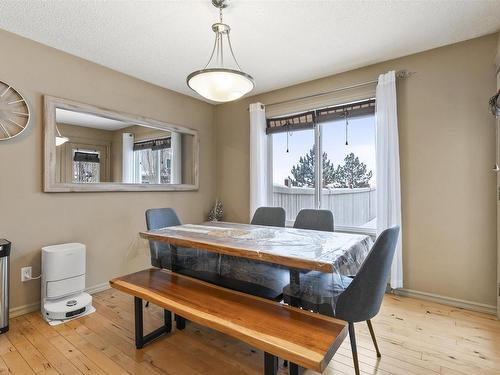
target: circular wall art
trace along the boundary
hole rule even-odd
[[[28,127],[30,118],[30,112],[28,104],[23,96],[9,84],[0,81],[0,141],[14,138],[20,134]]]

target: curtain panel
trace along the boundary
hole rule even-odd
[[[396,76],[394,70],[379,76],[376,91],[376,157],[377,179],[377,235],[385,229],[397,225],[401,228],[391,271],[390,285],[394,289],[403,288],[402,243],[402,234],[400,172],[399,144],[397,112],[396,81]]]
[[[261,103],[254,103],[249,105],[250,121],[250,211],[250,220],[259,206],[269,206],[271,201],[270,197],[271,193],[270,182],[271,178],[269,168],[269,144],[271,141],[266,133],[266,121],[265,106]]]

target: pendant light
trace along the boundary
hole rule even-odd
[[[249,92],[254,88],[254,80],[250,75],[242,71],[234,55],[229,35],[230,31],[229,25],[223,23],[222,10],[228,6],[226,0],[212,0],[212,4],[219,9],[219,13],[220,17],[219,22],[213,24],[212,29],[215,33],[215,40],[212,52],[209,60],[203,69],[191,73],[187,78],[187,85],[193,90],[205,98],[215,102],[229,102],[240,98]],[[225,55],[231,57],[235,65],[235,69],[224,66],[224,48],[229,49]]]

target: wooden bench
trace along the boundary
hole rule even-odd
[[[277,357],[290,361],[290,369],[292,373],[298,371],[299,365],[322,373],[347,334],[347,322],[323,316],[278,303],[217,286],[166,270],[152,268],[109,281],[112,287],[135,297],[135,325],[136,347],[141,348],[148,342],[170,331],[172,326],[171,321],[171,312],[191,321],[236,338],[265,352],[264,361],[264,375],[276,375],[278,366]],[[165,325],[144,336],[143,331],[142,300],[148,301],[163,308],[165,312]]]

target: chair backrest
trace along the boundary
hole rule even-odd
[[[351,322],[357,322],[369,320],[377,314],[380,308],[387,285],[395,252],[396,246],[399,236],[399,226],[395,226],[383,231],[379,236],[355,277],[349,286],[340,295],[337,301],[335,311],[335,316],[341,319]]]
[[[285,210],[281,207],[259,207],[255,212],[251,221],[251,224],[256,225],[268,226],[283,227],[285,226],[286,214]]]
[[[147,229],[150,230],[158,229],[182,224],[174,209],[170,208],[156,208],[146,210],[146,221]],[[156,267],[163,267],[170,263],[170,246],[166,243],[155,241],[149,241],[152,265]]]
[[[325,231],[334,232],[334,220],[332,212],[328,210],[306,209],[302,209],[298,214],[294,223],[294,228],[303,229]]]

